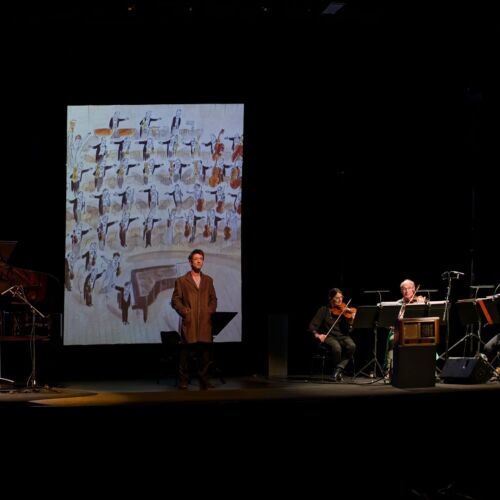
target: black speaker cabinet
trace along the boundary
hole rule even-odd
[[[481,357],[449,357],[444,364],[443,369],[440,375],[444,383],[475,384],[485,383],[492,377],[492,370],[489,364]]]
[[[435,372],[436,350],[435,346],[431,345],[413,345],[411,346],[395,346],[394,351],[394,358],[392,383],[393,387],[404,388],[434,387],[435,383]]]

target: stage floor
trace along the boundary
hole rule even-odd
[[[282,491],[310,488],[313,496],[333,495],[337,498],[431,499],[492,500],[497,498],[498,436],[498,416],[496,410],[500,393],[500,382],[464,385],[437,383],[435,387],[402,389],[366,378],[336,383],[298,376],[281,379],[251,376],[213,381],[215,388],[201,391],[195,378],[185,391],[178,390],[173,379],[65,381],[58,387],[43,388],[37,391],[21,389],[0,393],[0,412],[2,416],[2,442],[9,455],[18,454],[18,460],[11,457],[7,463],[23,463],[28,449],[30,458],[35,453],[37,467],[43,468],[47,456],[56,457],[57,468],[72,474],[87,472],[89,455],[94,470],[106,471],[111,465],[130,472],[130,477],[140,479],[142,487],[157,478],[162,485],[167,470],[170,483],[190,471],[196,472],[195,486],[230,475],[257,497],[264,483]]]
[[[413,397],[433,399],[440,397],[472,394],[498,398],[500,391],[500,381],[492,381],[482,384],[452,384],[436,383],[435,387],[411,388],[396,388],[380,379],[376,380],[362,377],[354,379],[346,377],[341,384],[325,379],[296,375],[285,379],[256,376],[229,378],[223,380],[211,379],[215,387],[208,390],[200,390],[197,379],[191,381],[187,390],[182,391],[177,388],[175,379],[145,380],[87,380],[63,382],[56,387],[21,387],[2,384],[0,395],[0,404],[18,403],[48,406],[52,407],[111,406],[154,404],[210,403],[216,401],[245,401],[249,402],[314,400],[326,402],[330,400],[346,399],[371,401],[375,399],[400,398],[408,399]]]

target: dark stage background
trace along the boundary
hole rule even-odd
[[[444,270],[461,270],[466,276],[453,283],[452,299],[470,297],[469,284],[498,284],[498,207],[496,131],[499,88],[493,77],[492,39],[496,27],[492,16],[480,6],[445,8],[377,6],[365,7],[351,1],[335,16],[319,15],[326,2],[269,2],[269,11],[256,11],[246,2],[213,2],[210,9],[195,1],[191,15],[184,2],[171,2],[171,11],[157,2],[142,2],[128,12],[123,1],[104,6],[88,2],[85,7],[26,12],[14,9],[9,18],[23,44],[5,38],[4,46],[11,48],[4,61],[4,140],[0,206],[3,214],[0,239],[20,241],[10,264],[49,273],[50,297],[44,311],[62,311],[64,256],[66,109],[67,104],[104,104],[244,102],[245,106],[245,160],[243,266],[244,343],[218,347],[220,359],[229,373],[261,373],[267,370],[267,321],[269,314],[281,313],[289,316],[289,372],[302,372],[310,365],[306,325],[333,285],[341,287],[354,305],[375,303],[375,298],[361,293],[367,289],[389,289],[386,300],[397,299],[399,283],[409,276],[424,288],[440,289],[433,299],[444,299],[446,283],[439,278]],[[52,378],[146,374],[156,346],[111,346],[82,348],[53,347]],[[455,320],[451,340],[464,334]]]

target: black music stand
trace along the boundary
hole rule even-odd
[[[396,302],[381,302],[380,305],[380,311],[378,321],[379,326],[386,328],[394,328],[397,323],[398,318],[402,305]]]
[[[237,314],[237,312],[216,312],[212,314],[212,336],[215,337],[220,333]]]
[[[471,352],[467,353],[467,347],[470,341],[470,346],[469,350],[472,350],[474,338],[477,340],[477,347],[475,355],[479,355],[481,343],[481,334],[482,322],[480,314],[479,306],[477,303],[476,299],[463,299],[456,302],[455,306],[457,310],[458,316],[461,323],[466,329],[466,334],[460,339],[449,349],[450,351],[462,343],[464,343],[464,351],[463,355],[471,354]]]
[[[427,304],[416,303],[418,304],[406,304],[404,312],[404,318],[424,318],[429,316],[428,312],[429,308]]]
[[[237,312],[214,312],[212,315],[212,336],[215,337],[222,331],[237,314]],[[220,369],[213,360],[213,352],[212,354],[211,365],[211,369],[220,380],[222,384],[225,384],[226,382],[224,378]]]
[[[374,339],[372,359],[365,364],[358,372],[354,374],[353,380],[361,374],[370,377],[377,377],[377,367],[382,378],[384,374],[383,369],[378,360],[377,354],[378,338],[378,327],[379,323],[377,320],[379,313],[379,306],[358,306],[356,314],[353,324],[353,329],[369,328],[373,328],[373,335]],[[373,367],[367,373],[366,371],[369,367]]]
[[[427,303],[428,311],[428,317],[440,317],[440,326],[447,326],[448,322],[447,314],[447,310],[449,305],[446,300],[442,301],[431,301]]]
[[[356,313],[352,327],[353,330],[358,329],[371,329],[375,325],[377,318],[379,309],[378,306],[359,306]]]

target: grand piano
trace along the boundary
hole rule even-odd
[[[9,261],[17,243],[16,241],[0,241],[0,335],[3,341],[10,340],[28,340],[33,324],[33,316],[32,311],[28,304],[17,295],[21,292],[28,303],[37,308],[43,304],[47,297],[48,274],[9,265]],[[47,318],[41,318],[38,314],[35,320],[35,327],[43,327],[38,329],[39,332],[46,331],[48,336]]]

